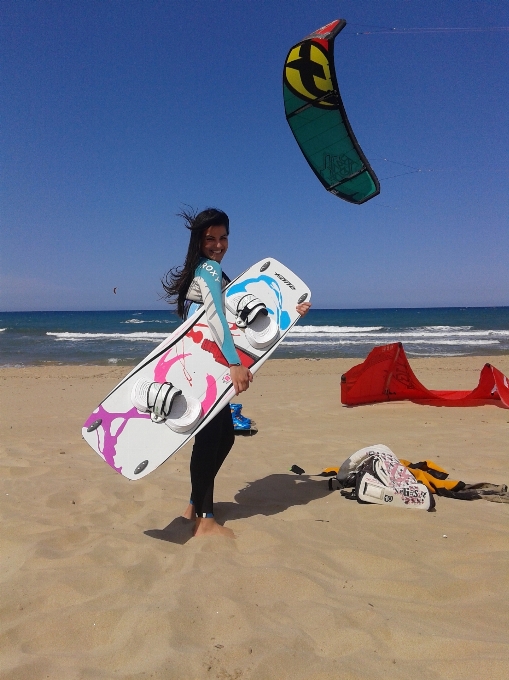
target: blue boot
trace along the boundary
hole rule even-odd
[[[252,428],[252,420],[246,417],[241,414],[242,404],[234,404],[230,404],[230,405],[234,427],[234,431],[250,431]]]

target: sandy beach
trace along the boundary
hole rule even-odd
[[[448,470],[452,478],[470,482],[509,483],[509,410],[492,406],[472,408],[440,408],[403,402],[351,408],[340,406],[340,376],[359,360],[270,360],[255,378],[252,388],[238,399],[260,428],[256,437],[239,437],[216,481],[217,519],[235,531],[237,539],[191,539],[191,524],[179,517],[189,499],[189,445],[146,478],[132,483],[112,471],[81,439],[80,429],[87,416],[128,370],[119,367],[51,366],[0,370],[1,430],[0,621],[0,680],[83,680],[87,679],[228,680],[374,680],[390,678],[505,680],[509,661],[508,591],[509,505],[481,500],[466,502],[438,497],[436,513],[357,504],[328,489],[327,480],[314,477],[323,467],[337,465],[359,448],[376,443],[386,444],[399,456],[416,462],[430,457]],[[410,359],[417,377],[430,389],[472,389],[482,367],[487,360],[509,376],[509,356]],[[295,463],[307,472],[299,478],[288,470]]]

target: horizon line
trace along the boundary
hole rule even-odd
[[[309,312],[318,311],[370,311],[393,310],[423,310],[446,309],[509,309],[509,304],[505,305],[454,305],[432,306],[412,306],[408,307],[404,306],[372,307],[313,307]],[[20,310],[0,311],[0,314],[24,314],[47,313],[122,313],[133,312],[137,313],[146,312],[168,312],[176,315],[176,311],[171,309],[157,309],[151,308],[147,309],[133,308],[128,309],[96,309],[74,310],[70,309],[58,310]]]

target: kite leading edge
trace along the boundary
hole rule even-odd
[[[371,168],[356,139],[350,124],[339,92],[334,63],[334,39],[346,25],[345,19],[338,19],[312,33],[290,49],[285,62],[283,76],[283,92],[286,117],[295,138],[306,159],[320,181],[329,192],[351,203],[362,204],[380,193],[379,181]]]

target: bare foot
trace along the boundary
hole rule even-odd
[[[190,503],[187,507],[185,511],[182,515],[185,519],[192,520],[196,520],[196,516],[195,509],[194,505]]]
[[[235,539],[235,533],[230,529],[220,525],[216,522],[214,518],[197,518],[194,531],[194,536],[197,537],[211,535],[223,536],[229,538]]]

